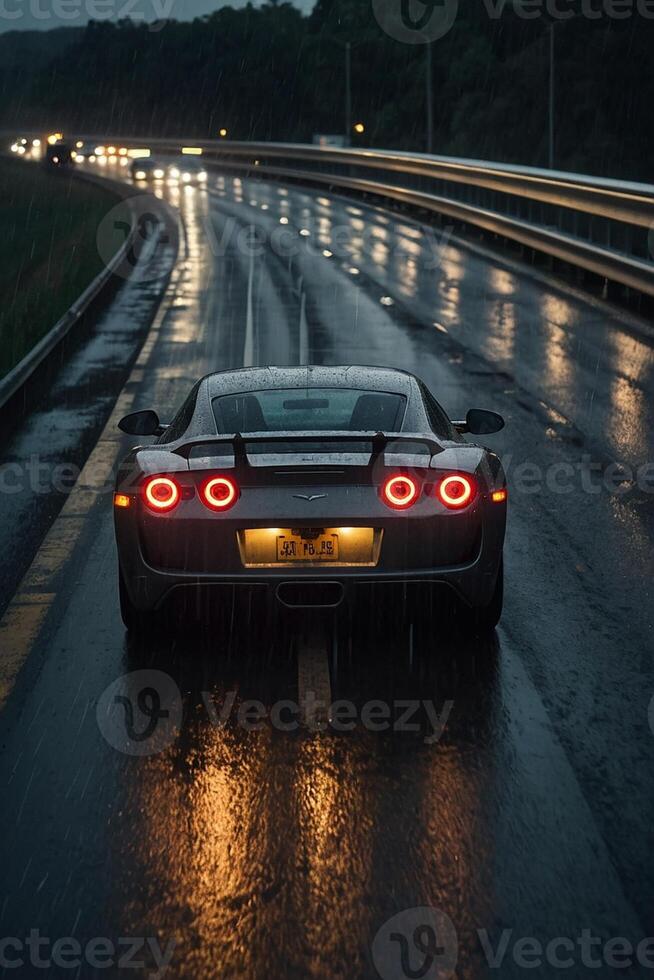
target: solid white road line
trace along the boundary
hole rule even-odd
[[[302,289],[300,300],[299,340],[299,364],[303,365],[308,363],[308,325],[306,317],[306,293]]]
[[[332,695],[328,662],[328,640],[327,631],[323,628],[299,637],[297,643],[298,683],[298,698],[302,723],[311,730],[317,731],[324,730],[328,722]]]

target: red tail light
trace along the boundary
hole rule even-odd
[[[169,477],[157,476],[147,480],[143,487],[143,499],[148,508],[157,513],[164,513],[170,511],[176,507],[180,499],[180,489],[176,481]]]
[[[389,507],[396,509],[405,509],[414,504],[418,497],[419,491],[418,485],[414,479],[408,476],[402,475],[395,475],[387,479],[383,485],[381,494],[384,501]]]
[[[220,476],[211,478],[204,483],[200,492],[201,499],[206,506],[215,511],[225,511],[234,505],[238,499],[239,493],[238,487],[235,481],[228,477]]]
[[[443,477],[437,487],[437,496],[448,509],[461,509],[469,505],[476,495],[476,484],[472,477],[461,474],[453,474]]]

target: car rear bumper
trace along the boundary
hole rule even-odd
[[[488,604],[493,593],[501,556],[501,542],[482,539],[478,552],[473,560],[461,565],[401,570],[376,568],[310,567],[292,567],[245,570],[241,573],[215,574],[193,574],[157,570],[147,565],[141,554],[126,568],[122,566],[126,587],[136,608],[144,611],[158,609],[171,597],[195,592],[208,594],[210,603],[223,601],[228,590],[250,590],[264,595],[266,599],[287,606],[321,607],[336,606],[366,592],[399,589],[416,594],[435,587],[447,588],[467,605],[474,608]]]
[[[286,594],[312,586],[317,599],[308,605],[335,605],[370,587],[399,587],[416,591],[434,586],[446,586],[470,607],[486,606],[493,594],[503,547],[507,505],[497,505],[482,497],[463,513],[446,512],[427,497],[414,506],[411,517],[387,509],[368,487],[348,489],[346,513],[336,509],[343,501],[321,503],[321,516],[281,519],[281,503],[272,512],[279,519],[265,521],[236,512],[209,519],[196,500],[170,518],[151,515],[141,507],[114,510],[120,567],[127,591],[136,610],[156,610],[173,594],[207,589],[220,602],[219,588],[259,591],[274,600],[284,603]],[[247,529],[265,529],[276,532],[285,527],[318,527],[325,529],[374,529],[380,536],[372,561],[364,564],[308,564],[296,563],[249,566],[239,536]],[[340,559],[351,559],[342,543]]]

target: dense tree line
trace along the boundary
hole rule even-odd
[[[0,68],[2,127],[42,126],[74,131],[212,136],[224,125],[234,139],[310,140],[314,132],[339,133],[344,130],[344,41],[352,42],[353,121],[364,120],[367,132],[354,142],[410,149],[425,148],[425,47],[393,41],[376,23],[369,0],[319,0],[312,14],[304,16],[289,3],[272,2],[237,10],[226,7],[205,18],[150,27],[132,22],[92,23],[82,32],[71,30],[70,44],[63,49],[59,39],[50,59],[40,57],[21,71],[14,66]],[[548,65],[548,27],[545,17],[527,21],[507,7],[500,17],[489,17],[489,2],[467,0],[448,35],[433,43],[434,152],[542,165],[547,161]],[[593,21],[581,15],[556,23],[556,166],[649,180],[649,160],[653,143],[654,74],[648,69],[654,44],[654,21],[643,19],[636,11],[621,21],[605,15]]]

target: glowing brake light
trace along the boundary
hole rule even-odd
[[[146,482],[143,488],[143,497],[146,504],[153,512],[164,513],[170,511],[176,507],[180,499],[180,490],[178,484],[172,479],[168,477],[159,476],[150,479]]]
[[[386,480],[382,487],[382,498],[387,505],[395,509],[405,509],[411,506],[417,499],[419,490],[417,484],[411,477],[402,475],[397,475],[391,477]]]
[[[473,500],[476,493],[476,487],[472,478],[459,474],[453,474],[443,478],[438,485],[437,490],[437,494],[442,503],[450,509],[461,509],[465,507]]]
[[[200,495],[202,500],[205,505],[211,509],[217,511],[224,511],[230,508],[237,501],[239,492],[237,485],[231,478],[221,476],[212,478],[202,485]]]

